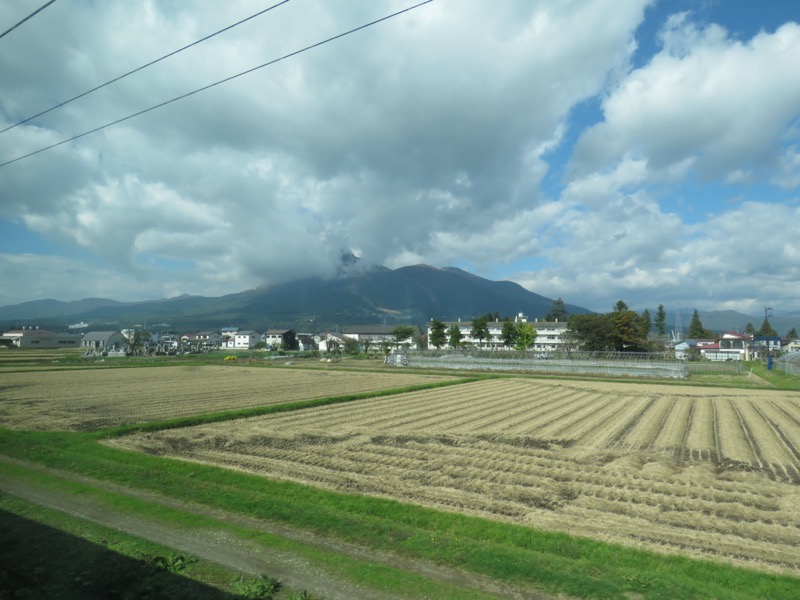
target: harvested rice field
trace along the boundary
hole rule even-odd
[[[451,377],[392,372],[381,373],[334,370],[305,370],[286,368],[227,366],[191,366],[5,373],[0,381],[0,427],[35,431],[50,430],[90,431],[105,427],[169,419],[283,403],[381,390],[446,380]]]
[[[800,574],[800,396],[791,392],[702,388],[674,385],[544,381],[518,378],[484,381],[241,420],[117,438],[107,443],[134,450],[207,463],[345,492],[366,494],[554,530],[667,553],[716,560],[774,572]],[[326,374],[303,373],[311,381]]]

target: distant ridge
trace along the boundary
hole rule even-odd
[[[259,329],[282,326],[308,331],[339,326],[373,323],[413,323],[421,325],[434,318],[446,321],[465,320],[490,312],[510,317],[522,312],[532,319],[541,318],[551,309],[554,300],[529,291],[511,281],[492,281],[453,267],[438,268],[427,265],[414,265],[393,270],[382,267],[329,279],[313,278],[278,284],[218,297],[187,296],[143,302],[126,302],[97,298],[66,302],[55,300],[39,300],[0,308],[0,323],[7,324],[36,320],[40,324],[59,327],[77,319],[95,324],[127,325],[144,323],[169,322],[174,328],[191,329],[231,324]],[[571,313],[588,313],[587,309],[566,303],[566,310]]]
[[[393,269],[377,267],[328,279],[312,278],[266,286],[218,297],[184,295],[172,298],[142,302],[124,302],[101,298],[89,298],[76,301],[38,300],[0,308],[0,327],[36,325],[65,330],[69,324],[79,321],[88,322],[90,330],[105,327],[113,329],[142,324],[169,323],[173,330],[189,331],[232,325],[259,330],[278,327],[291,327],[301,331],[317,331],[349,325],[384,323],[424,324],[433,318],[445,321],[468,320],[477,315],[497,312],[502,318],[522,312],[531,320],[543,318],[552,307],[553,299],[536,294],[511,281],[492,281],[453,267],[438,268],[427,265],[416,265]],[[743,331],[748,322],[759,329],[764,318],[726,310],[699,313],[705,328],[717,331]],[[773,316],[769,322],[783,336],[793,327],[800,329],[800,313],[791,313]],[[592,312],[576,304],[565,304],[568,314],[579,314]],[[692,311],[684,310],[682,315],[683,333],[687,332]],[[667,330],[672,332],[675,322],[675,312],[667,311]],[[654,315],[655,305],[649,309]]]

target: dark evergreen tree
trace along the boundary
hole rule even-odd
[[[689,327],[688,333],[688,337],[692,339],[698,339],[706,337],[706,331],[702,324],[698,311],[695,309],[692,316]]]
[[[657,335],[662,336],[666,336],[666,313],[663,304],[660,304],[657,309],[655,321],[655,326]]]
[[[455,348],[459,348],[463,339],[463,335],[460,328],[458,324],[452,324],[448,331],[448,340],[451,347]]]
[[[765,318],[760,328],[757,333],[757,335],[762,336],[776,336],[778,335],[776,331],[769,322],[767,318]]]
[[[508,318],[506,318],[503,323],[503,326],[501,334],[501,338],[503,342],[504,346],[509,347],[515,345],[517,336],[517,330],[514,323]]]
[[[482,347],[482,343],[484,339],[490,338],[490,334],[488,326],[488,320],[486,316],[473,318],[470,335],[479,341],[479,346]]]
[[[429,343],[438,349],[445,345],[447,342],[446,326],[444,322],[435,319],[431,321]]]
[[[566,310],[564,302],[562,298],[559,298],[553,301],[552,306],[550,310],[545,317],[545,321],[557,321],[562,322],[567,320],[569,315]]]
[[[640,316],[640,334],[642,338],[646,340],[648,337],[652,328],[652,320],[649,309],[644,309]]]

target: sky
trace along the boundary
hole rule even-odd
[[[514,281],[535,293],[605,313],[620,299],[635,309],[731,310],[757,315],[800,310],[800,4],[793,0],[503,0],[436,0],[331,41],[325,41],[414,5],[417,0],[290,0],[254,17],[279,1],[59,0],[0,37],[0,130],[0,184],[0,306],[47,298],[66,301],[95,296],[131,302],[190,294],[218,296],[303,277],[335,277],[346,253],[360,257],[353,269],[414,265],[455,266],[489,279]],[[6,31],[44,4],[44,0],[4,0],[0,5],[0,32]],[[23,124],[16,124],[251,16],[241,24]],[[150,111],[133,115],[218,82],[223,82]]]

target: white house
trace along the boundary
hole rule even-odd
[[[261,340],[261,334],[256,331],[248,330],[250,331],[237,331],[233,337],[233,348],[238,349],[253,349]]]
[[[321,335],[315,335],[314,339],[320,352],[334,352],[338,350],[344,350],[346,339],[344,335],[337,333],[326,333]]]
[[[268,349],[279,349],[294,350],[297,346],[296,332],[292,329],[269,329],[262,335],[261,339],[265,344]]]

